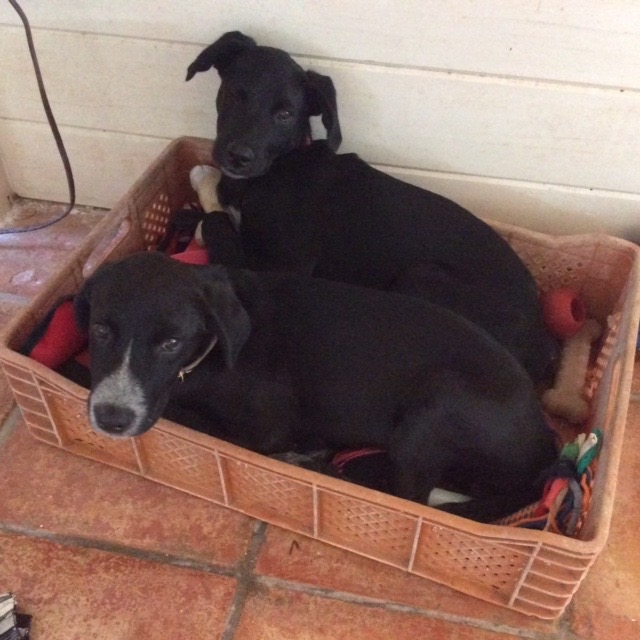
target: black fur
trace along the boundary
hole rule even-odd
[[[291,270],[333,280],[416,295],[450,308],[480,326],[510,350],[536,381],[551,373],[559,348],[545,328],[532,276],[508,244],[486,224],[449,199],[397,180],[371,167],[354,154],[335,154],[341,140],[335,89],[330,78],[302,69],[285,51],[261,46],[239,32],[230,32],[202,52],[190,67],[188,77],[215,66],[222,80],[216,101],[218,114],[214,161],[224,173],[219,188],[220,202],[241,212],[241,243],[247,267],[256,270]],[[320,113],[327,130],[327,140],[303,146],[310,133],[309,116]],[[224,252],[213,246],[212,259],[225,262]]]
[[[308,442],[322,442],[335,449],[374,445],[387,450],[394,469],[393,493],[412,500],[424,501],[443,476],[454,474],[473,481],[472,502],[446,507],[452,512],[489,521],[534,501],[536,476],[555,459],[555,449],[529,377],[513,357],[482,330],[445,309],[411,297],[317,279],[278,273],[255,273],[181,264],[157,253],[143,253],[101,268],[77,296],[77,316],[90,332],[92,396],[98,384],[119,367],[129,346],[132,378],[143,389],[146,411],[138,426],[119,425],[116,435],[129,436],[145,432],[163,413],[186,424],[263,453],[287,452]],[[177,371],[194,361],[216,334],[221,343],[181,383]],[[167,354],[162,347],[175,338],[179,346]],[[109,433],[113,429],[97,420],[93,427]]]
[[[311,71],[306,72],[284,51],[268,47],[258,47],[254,40],[238,32],[229,32],[204,50],[189,67],[186,80],[190,79],[197,73],[214,67],[224,79],[216,99],[219,116],[215,158],[225,173],[233,177],[246,178],[264,174],[268,170],[273,159],[303,144],[310,134],[309,117],[319,114],[327,130],[328,145],[335,151],[342,141],[337,111],[336,94],[331,79]]]

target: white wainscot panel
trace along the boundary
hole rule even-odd
[[[333,76],[338,90],[345,151],[356,151],[369,161],[412,168],[640,193],[640,173],[636,170],[640,132],[640,93],[456,75],[369,65],[301,59],[302,65]],[[214,97],[218,81],[215,72],[197,75],[189,84],[184,82],[185,69],[199,50],[192,45],[163,43],[40,31],[39,49],[50,97],[60,124],[166,138],[184,135],[214,136]],[[27,53],[20,43],[21,33],[12,27],[0,27],[0,51],[6,76],[0,91],[0,118],[45,121]]]
[[[602,232],[640,242],[640,196],[490,179],[379,166],[383,170],[401,179],[450,197],[481,217],[498,220],[546,233],[563,234]],[[157,156],[170,140],[62,127],[62,131],[76,176],[79,204],[110,207],[128,190],[135,180]],[[68,198],[66,182],[59,157],[47,125],[0,120],[0,134],[7,164],[11,171],[10,177],[16,191],[25,196],[65,202]]]
[[[462,0],[455,2],[432,0],[375,1],[369,0],[269,0],[192,0],[180,3],[167,0],[112,0],[108,2],[78,2],[74,0],[57,0],[53,2],[25,2],[24,7],[34,26],[66,30],[123,35],[140,38],[209,44],[226,31],[239,29],[266,45],[280,47],[298,54],[421,67],[598,84],[620,87],[640,87],[640,4],[635,0],[604,2],[600,0]],[[18,24],[18,18],[6,2],[0,5],[0,22]]]

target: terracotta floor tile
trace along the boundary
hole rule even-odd
[[[640,527],[640,501],[637,496],[640,483],[640,403],[631,403],[629,410],[624,445],[619,472],[613,517],[609,538],[605,548],[586,577],[573,599],[568,612],[572,619],[572,628],[579,638],[586,640],[634,640],[640,637],[640,538],[638,534]]]
[[[414,606],[480,620],[491,619],[512,627],[550,633],[566,624],[567,614],[557,622],[549,622],[528,617],[467,596],[441,585],[409,575],[402,571],[269,525],[266,541],[261,550],[256,569],[260,574],[311,585]],[[625,503],[624,493],[629,491],[628,500],[638,505],[638,513],[633,516],[621,508],[616,510],[613,529],[625,529],[625,523],[630,517],[640,529],[640,504],[633,492],[640,482],[640,435],[636,435],[640,430],[640,405],[630,407],[628,431],[633,431],[639,445],[626,446],[624,467],[629,469],[629,476],[636,470],[636,475],[623,486],[619,484],[617,503]],[[640,564],[636,567],[623,569],[624,581],[640,603]],[[608,567],[609,583],[618,570],[614,567]],[[640,545],[629,531],[628,536],[640,553]],[[640,605],[630,614],[629,621],[637,613],[640,620]],[[640,363],[636,368],[636,380],[640,382]],[[635,633],[640,637],[640,628],[631,623]],[[601,586],[597,577],[593,579],[594,587]],[[606,587],[599,595],[606,601]],[[616,536],[612,530],[612,545]],[[620,562],[624,564],[624,557],[619,557]],[[584,585],[579,594],[587,590]],[[597,565],[592,571],[598,574]],[[632,438],[627,434],[627,443]],[[610,548],[604,558],[610,554]]]
[[[104,216],[106,211],[89,207],[80,207],[60,222],[46,229],[24,233],[0,235],[0,292],[16,294],[31,297],[39,291],[50,276],[54,274],[66,261],[69,255]],[[13,207],[21,211],[33,209],[33,214],[25,218],[25,222],[34,223],[48,218],[60,208],[36,201],[21,201]]]
[[[384,640],[403,638],[428,638],[432,640],[506,640],[513,636],[441,620],[354,603],[335,600],[287,590],[258,588],[246,602],[239,625],[234,635],[234,640]]]
[[[78,536],[165,553],[202,562],[231,565],[243,556],[252,533],[254,520],[203,500],[114,468],[73,455],[37,441],[30,436],[22,423],[0,449],[0,485],[3,489],[0,504],[0,522],[67,535]]]
[[[0,427],[15,404],[12,393],[10,389],[6,378],[0,366]],[[8,300],[0,298],[0,333],[14,314],[21,309],[26,300],[19,302],[17,296],[14,300],[13,296]],[[2,264],[0,260],[0,271],[3,269]]]
[[[403,571],[273,526],[269,526],[265,543],[261,549],[256,568],[257,573],[300,583],[421,608],[427,610],[479,620],[490,620],[513,628],[551,632],[557,628],[556,623],[536,619],[471,597],[439,584],[407,573]]]
[[[0,592],[10,590],[16,595],[20,610],[33,616],[32,640],[143,640],[171,638],[188,638],[192,640],[210,640],[222,636],[235,587],[236,579],[129,558],[94,550],[64,547],[45,541],[0,534]]]

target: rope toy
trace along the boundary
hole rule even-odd
[[[601,335],[602,330],[597,320],[587,319],[576,334],[566,340],[563,346],[560,365],[553,388],[546,391],[542,397],[542,403],[545,409],[553,415],[564,418],[574,424],[579,424],[585,421],[589,414],[589,404],[582,395],[589,361],[591,346]]]
[[[589,434],[582,433],[572,442],[565,444],[555,467],[548,475],[542,497],[540,501],[510,516],[495,523],[517,527],[544,530],[569,536],[576,536],[584,524],[589,508],[597,465],[597,458],[602,448],[603,434],[600,429],[595,429]]]

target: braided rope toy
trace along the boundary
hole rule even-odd
[[[542,498],[539,502],[529,506],[510,516],[494,523],[518,527],[543,530],[574,537],[579,533],[586,519],[590,503],[597,464],[597,459],[602,446],[603,434],[600,429],[595,429],[589,434],[582,433],[574,441],[564,445],[557,464],[546,482]]]

